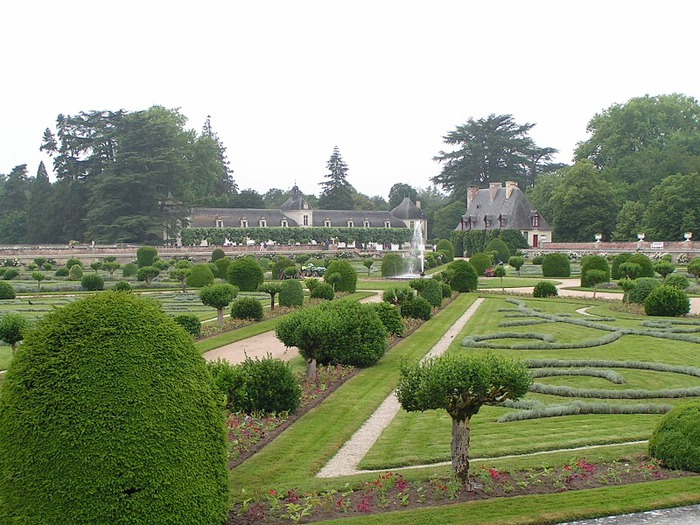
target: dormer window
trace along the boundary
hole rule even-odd
[[[387,228],[391,228],[391,221],[389,220],[385,220],[384,223],[384,227]]]
[[[288,227],[288,221],[286,219],[282,219],[280,222],[280,226],[285,228]]]
[[[491,216],[485,214],[483,219],[484,221],[484,227],[487,228],[493,223]]]
[[[364,228],[368,228],[370,227],[370,223],[368,219],[364,219],[363,222],[363,226]]]
[[[533,228],[539,228],[539,224],[540,218],[539,213],[535,211],[531,216],[531,224]]]
[[[216,228],[223,228],[224,226],[223,220],[221,219],[216,219]]]
[[[499,228],[505,228],[507,220],[506,215],[505,217],[502,213],[498,218],[499,224]]]
[[[263,228],[267,227],[267,223],[265,218],[261,218],[260,220],[259,218],[259,227]]]
[[[331,227],[331,220],[327,218],[325,219],[324,220],[324,227],[329,228]]]
[[[346,222],[347,227],[351,228],[354,227],[354,221],[352,219],[348,219]]]
[[[240,223],[240,227],[243,228],[247,228],[248,226],[248,222],[247,218],[241,218]]]

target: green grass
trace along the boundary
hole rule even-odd
[[[502,287],[509,288],[533,287],[542,280],[528,277],[518,277],[510,275],[503,278],[503,285],[499,277],[480,277],[479,280],[478,289],[501,289]],[[552,280],[553,284],[560,284],[560,281]]]
[[[0,370],[6,370],[9,366],[10,362],[12,358],[12,354],[11,347],[3,343],[0,343]]]

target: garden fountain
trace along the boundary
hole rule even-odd
[[[423,237],[423,233],[421,225],[421,221],[416,221],[414,225],[410,251],[408,253],[408,272],[396,277],[399,279],[412,279],[424,277],[425,251],[425,246]]]

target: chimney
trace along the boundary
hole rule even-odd
[[[506,199],[510,198],[510,197],[512,193],[515,188],[518,188],[518,184],[517,181],[507,181],[506,184]]]
[[[421,201],[419,200],[417,200],[415,206],[416,204],[416,207],[420,209],[421,207]]]
[[[493,202],[497,194],[498,190],[503,185],[499,182],[492,182],[494,183],[489,183],[489,202]]]
[[[468,188],[467,198],[467,202],[466,203],[468,209],[470,205],[473,202],[477,195],[480,188],[476,185],[470,185]]]

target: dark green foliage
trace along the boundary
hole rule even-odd
[[[654,264],[654,268],[655,272],[662,276],[663,279],[666,280],[667,276],[675,271],[675,265],[668,261],[662,260]]]
[[[687,314],[690,309],[690,302],[687,294],[681,290],[672,286],[662,285],[651,291],[644,301],[644,305],[645,313],[650,316],[664,316],[675,317]]]
[[[250,297],[241,297],[234,301],[231,307],[231,317],[237,319],[252,319],[256,321],[261,321],[263,318],[263,306],[257,299]]]
[[[356,291],[357,275],[356,271],[348,261],[336,259],[330,262],[324,275],[324,281],[328,277],[336,273],[340,273],[341,277],[338,281],[334,283],[335,292],[344,292],[353,293]]]
[[[201,335],[201,322],[197,316],[193,314],[180,314],[173,317],[173,320],[184,329],[188,333],[195,338],[200,337]]]
[[[89,291],[93,291],[104,290],[104,279],[99,275],[94,273],[90,273],[84,275],[81,280],[81,286],[84,290]]]
[[[262,268],[254,257],[244,257],[234,261],[228,266],[227,273],[227,280],[232,284],[239,287],[241,291],[255,291],[259,285],[264,281],[264,272]]]
[[[79,281],[82,279],[83,275],[83,271],[81,266],[76,264],[76,265],[71,266],[69,270],[69,277],[68,275],[69,280],[74,281]]]
[[[655,275],[655,273],[651,259],[645,255],[641,253],[635,253],[628,258],[626,262],[631,263],[639,264],[641,268],[640,272],[639,277],[646,277],[653,278]]]
[[[533,265],[542,265],[544,258],[544,256],[542,255],[537,255],[533,257],[532,262]]]
[[[432,315],[432,308],[430,302],[422,296],[416,296],[411,299],[403,302],[400,306],[400,312],[403,317],[415,318],[424,320],[428,320]]]
[[[667,277],[665,284],[676,288],[682,290],[684,290],[690,286],[690,282],[688,278],[682,275],[678,274],[674,274]]]
[[[694,472],[700,472],[700,402],[695,401],[678,406],[662,417],[652,433],[649,443],[649,455],[663,462],[664,466],[674,469],[688,470]]]
[[[111,288],[115,291],[122,292],[127,292],[127,293],[132,291],[132,287],[131,286],[128,282],[123,281],[119,281]]]
[[[227,275],[228,269],[233,262],[233,260],[227,257],[218,258],[214,263],[217,269],[215,276],[221,279],[227,280]]]
[[[384,290],[382,297],[384,302],[394,305],[400,305],[404,302],[412,299],[415,295],[414,290],[408,287],[404,286],[398,286]]]
[[[293,413],[299,407],[301,398],[301,388],[288,364],[278,359],[268,357],[254,360],[247,358],[241,366],[246,379],[245,387],[246,395],[239,405],[238,400],[234,403],[240,410],[249,413],[256,412],[271,413]]]
[[[528,249],[529,247],[527,241],[519,229],[506,229],[501,231],[498,238],[507,244],[510,254],[515,254],[519,250]]]
[[[508,260],[508,265],[509,265],[517,271],[520,272],[520,268],[524,265],[525,261],[524,257],[518,256],[511,256]]]
[[[14,313],[8,313],[0,317],[0,340],[11,345],[13,354],[15,353],[18,343],[24,339],[25,331],[29,329],[29,323],[25,317],[20,314]]]
[[[442,239],[437,242],[436,249],[439,252],[445,252],[446,256],[443,262],[453,262],[455,254],[455,249],[453,244],[449,240],[445,239]]]
[[[238,287],[227,283],[221,284],[213,284],[203,287],[200,291],[200,298],[203,304],[217,309],[217,319],[219,327],[223,328],[223,311],[231,302],[236,296],[239,291]]]
[[[279,256],[273,265],[271,271],[273,279],[283,279],[285,276],[284,272],[286,268],[291,267],[296,267],[296,263],[287,257]]]
[[[620,265],[626,263],[632,255],[632,253],[621,253],[614,256],[612,261],[611,270],[611,278],[617,280],[624,276],[619,272]]]
[[[546,281],[539,281],[535,286],[533,290],[533,297],[541,297],[539,298],[554,296],[558,296],[558,291],[556,287],[552,282]]]
[[[660,281],[654,278],[642,277],[634,280],[635,286],[629,293],[629,301],[635,303],[644,304],[646,299],[652,291],[662,285]]]
[[[383,256],[381,267],[381,275],[384,277],[391,277],[401,275],[405,273],[405,261],[400,254],[392,253],[388,253]]]
[[[160,271],[168,270],[170,268],[170,264],[166,261],[161,259],[156,258],[152,266],[159,270]]]
[[[6,282],[0,281],[0,299],[15,299],[16,295],[15,291],[11,284]]]
[[[14,268],[8,268],[3,272],[3,276],[2,276],[4,280],[11,280],[19,276],[19,271]]]
[[[484,249],[484,253],[497,252],[496,261],[494,262],[501,262],[506,263],[510,257],[511,253],[509,248],[503,240],[499,238],[495,238],[488,242]]]
[[[442,294],[443,298],[451,298],[452,296],[453,291],[449,284],[444,283],[440,283],[441,285]]]
[[[378,303],[369,303],[371,308],[377,313],[384,327],[389,334],[401,337],[404,333],[404,326],[401,314],[397,307],[385,302]]]
[[[60,267],[55,271],[54,275],[57,277],[67,277],[69,274],[69,270],[65,267]]]
[[[157,255],[157,248],[150,246],[142,246],[137,249],[136,255],[138,268],[141,268],[147,266],[152,266],[156,259]]]
[[[544,277],[570,277],[571,273],[570,261],[566,254],[560,253],[551,253],[544,256],[542,263],[542,273]]]
[[[144,281],[149,284],[150,284],[152,280],[160,274],[160,270],[154,266],[144,266],[138,268],[136,277],[138,281]]]
[[[279,301],[280,306],[302,306],[304,301],[303,285],[298,280],[285,280],[280,284],[279,295]]]
[[[478,276],[484,276],[487,269],[493,267],[493,261],[490,255],[483,253],[477,253],[470,257],[469,261],[476,271]]]
[[[335,292],[332,285],[325,282],[320,281],[313,279],[313,280],[318,282],[314,285],[309,287],[310,293],[310,298],[317,298],[327,300],[332,300],[335,296]],[[312,279],[307,279],[307,281],[311,281]]]
[[[624,278],[632,280],[637,279],[640,275],[641,271],[641,267],[638,263],[625,262],[620,264],[618,268],[618,272],[621,278]]]
[[[437,281],[430,279],[423,279],[424,283],[420,290],[418,291],[419,295],[425,298],[432,306],[439,307],[442,305],[443,296],[442,285]]]
[[[79,265],[82,269],[83,264],[79,259],[75,258],[69,258],[66,262],[65,266],[69,271],[72,266],[77,265]]]
[[[122,273],[124,277],[131,277],[136,276],[138,270],[138,266],[134,263],[126,263],[122,269]]]
[[[139,523],[154,525],[222,524],[227,517],[229,492],[226,437],[221,402],[204,361],[195,348],[191,337],[163,312],[157,302],[130,294],[102,292],[48,313],[29,334],[6,374],[0,398],[0,523],[34,524]]]
[[[214,276],[210,268],[207,264],[194,264],[192,267],[186,281],[187,287],[203,287],[212,284],[214,280]]]
[[[694,258],[688,265],[687,268],[688,273],[694,276],[696,280],[697,281],[700,276],[700,257],[696,257],[698,258]]]
[[[247,392],[246,391],[247,375],[241,365],[234,365],[220,358],[216,360],[208,362],[207,366],[214,380],[214,384],[223,398],[226,409],[233,411],[241,411],[246,401]]]
[[[215,263],[219,260],[225,257],[225,253],[223,249],[219,248],[216,248],[212,251],[211,262]]]
[[[582,261],[581,268],[581,287],[592,287],[593,283],[585,276],[589,270],[599,270],[605,272],[606,277],[602,282],[610,282],[610,266],[607,259],[600,255],[592,255],[587,257]]]
[[[451,274],[451,276],[449,284],[453,290],[463,292],[476,291],[478,284],[478,277],[477,272],[473,265],[470,262],[462,260],[453,261],[448,267]]]

